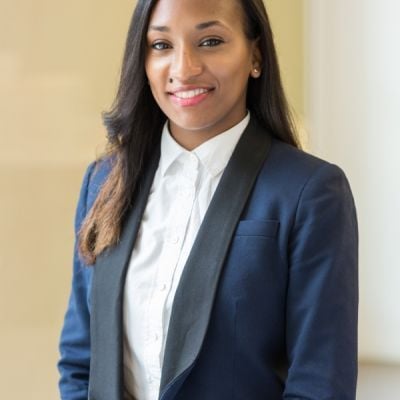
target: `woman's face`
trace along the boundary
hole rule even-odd
[[[171,132],[175,139],[184,147],[190,149],[237,124],[246,115],[246,92],[249,77],[257,78],[260,74],[260,58],[256,43],[248,40],[244,33],[244,16],[239,0],[159,0],[150,18],[147,40],[146,60],[145,69],[153,95],[159,106],[168,118]]]

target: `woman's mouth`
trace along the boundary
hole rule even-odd
[[[176,104],[184,107],[193,106],[198,104],[206,99],[214,89],[213,88],[209,89],[203,88],[194,88],[196,89],[184,90],[179,90],[168,94],[171,96],[171,100]]]

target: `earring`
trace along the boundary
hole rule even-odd
[[[260,70],[256,67],[254,68],[253,69],[252,74],[253,78],[258,78],[260,75]]]
[[[173,79],[171,78],[169,78],[169,83],[173,83]]]

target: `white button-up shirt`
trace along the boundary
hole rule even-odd
[[[210,139],[191,151],[184,149],[171,137],[167,122],[162,132],[160,161],[155,175],[128,268],[124,293],[124,381],[127,398],[133,398],[137,400],[154,400],[158,399],[165,342],[175,293],[185,264],[206,211],[224,170],[241,135],[249,122],[250,117],[248,112],[246,117],[234,127]]]

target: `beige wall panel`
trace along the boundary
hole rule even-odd
[[[304,113],[304,63],[303,16],[304,0],[264,0],[270,17],[276,44],[284,86],[291,106],[298,119],[302,120]]]
[[[33,2],[17,0],[1,6],[4,12],[0,14],[0,87],[1,91],[0,104],[0,162],[15,164],[23,163],[68,164],[85,163],[95,155],[95,149],[101,149],[105,134],[101,123],[100,112],[109,107],[116,86],[126,30],[133,3],[126,0],[118,2],[118,6],[108,1],[63,1],[40,0]]]

